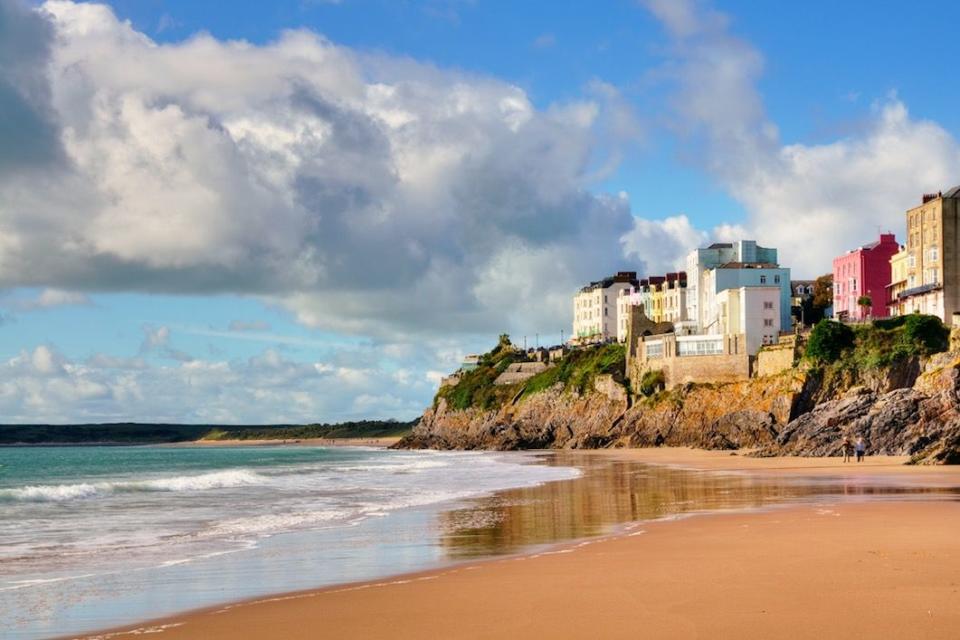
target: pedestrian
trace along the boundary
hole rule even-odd
[[[852,456],[854,447],[850,440],[850,438],[845,435],[842,442],[843,456],[843,462],[845,463],[849,462]]]
[[[864,440],[862,436],[858,436],[855,444],[856,460],[858,463],[862,461],[865,455],[865,444]]]

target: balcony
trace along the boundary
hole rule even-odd
[[[942,289],[942,283],[932,283],[908,289],[897,294],[897,298],[898,300],[924,294]]]

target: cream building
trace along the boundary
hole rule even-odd
[[[906,300],[901,298],[901,294],[907,290],[908,286],[908,269],[909,253],[905,246],[901,245],[899,252],[893,255],[890,260],[891,268],[891,282],[888,286],[889,312],[890,316],[897,316],[906,314],[907,310]]]
[[[907,232],[906,287],[897,295],[903,313],[917,312],[939,316],[945,322],[950,323],[954,313],[960,312],[960,242],[958,238],[958,204],[960,200],[960,185],[945,192],[923,195],[921,205],[906,211]]]
[[[594,282],[582,288],[574,297],[574,317],[571,341],[583,344],[618,339],[620,323],[618,319],[619,299],[623,294],[637,288],[636,272],[619,272],[614,276]]]
[[[755,356],[763,345],[777,344],[781,325],[781,286],[745,286],[740,288],[723,290],[716,296],[717,320],[707,334],[730,335],[745,335],[747,355]]]

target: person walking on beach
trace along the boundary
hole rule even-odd
[[[849,462],[852,456],[854,447],[849,438],[850,437],[845,436],[842,441],[843,457],[843,462],[845,463]]]
[[[862,461],[865,455],[865,444],[862,436],[858,436],[855,444],[856,460],[858,463]]]

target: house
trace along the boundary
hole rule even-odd
[[[833,299],[834,317],[841,320],[861,320],[872,317],[888,317],[888,286],[891,282],[891,259],[899,250],[899,245],[893,233],[881,234],[878,241],[856,248],[833,260],[834,295]]]
[[[574,317],[571,341],[583,344],[602,342],[618,338],[618,299],[623,291],[628,291],[638,286],[636,272],[625,271],[599,281],[593,282],[579,290],[574,297]]]

